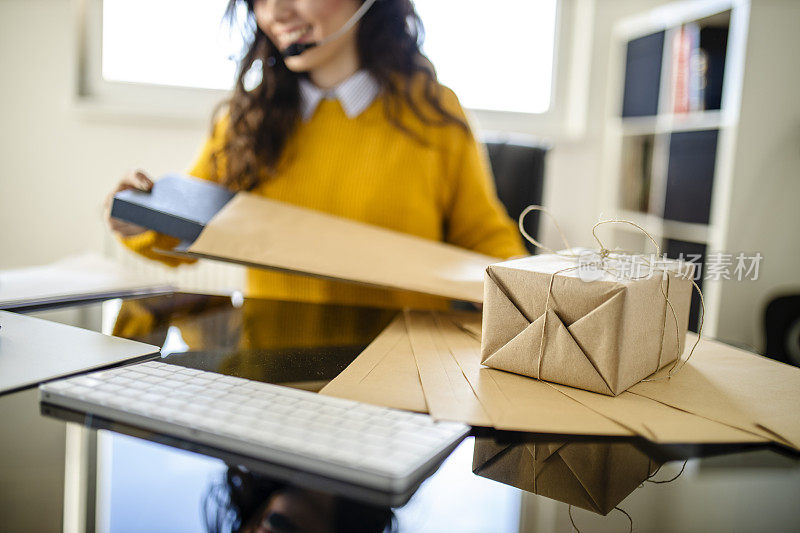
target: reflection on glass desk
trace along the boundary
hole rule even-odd
[[[570,515],[579,531],[628,531],[630,517],[635,531],[796,531],[800,520],[800,458],[770,446],[657,446],[638,439],[587,438],[522,434],[476,429],[413,494],[389,497],[243,457],[67,411],[40,407],[35,389],[0,397],[0,473],[0,507],[5,531],[383,531],[387,523],[395,532],[464,532],[573,531]],[[99,330],[162,346],[166,362],[316,391],[345,368],[394,317],[396,311],[181,294],[124,301],[117,300],[78,308],[35,312],[35,316]]]

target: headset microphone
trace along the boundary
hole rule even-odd
[[[285,58],[299,55],[312,48],[325,44],[338,38],[351,29],[363,16],[367,11],[377,0],[366,0],[344,25],[337,31],[325,38],[317,42],[303,43],[294,43],[279,53]]]
[[[294,43],[279,53],[285,58],[290,57],[297,56],[303,53],[307,50],[316,47],[320,43],[314,42],[309,43]]]

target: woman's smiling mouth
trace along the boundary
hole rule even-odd
[[[285,32],[278,34],[280,40],[284,46],[288,46],[296,43],[301,41],[311,33],[313,28],[312,25],[307,25],[294,30],[289,32]]]

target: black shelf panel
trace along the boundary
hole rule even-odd
[[[705,110],[721,110],[722,94],[728,35],[728,27],[707,26],[700,29],[700,48],[707,53],[707,63],[706,82],[704,98]]]
[[[665,202],[663,218],[688,223],[708,224],[709,220],[717,147],[718,129],[671,133],[670,142]]]
[[[658,111],[659,94],[665,36],[666,32],[662,31],[629,41],[627,45],[622,117],[631,117],[656,115]]]
[[[664,247],[668,258],[675,259],[681,259],[695,264],[695,281],[701,290],[703,285],[703,268],[705,261],[707,249],[706,245],[700,243],[696,243],[673,239],[666,239]],[[701,305],[699,293],[693,289],[691,300],[689,319],[689,330],[695,332],[698,330]]]

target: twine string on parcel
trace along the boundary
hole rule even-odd
[[[608,250],[596,232],[600,226],[608,224],[623,224],[632,226],[641,232],[652,242],[656,249],[655,258],[661,257],[661,247],[651,234],[640,225],[628,220],[620,219],[609,219],[596,222],[592,228],[592,234],[599,247],[591,252],[597,256],[598,261],[591,263],[592,266],[619,279],[637,280],[649,277],[656,271],[662,271],[662,281],[659,285],[662,296],[675,324],[676,340],[676,353],[680,349],[678,321],[675,309],[664,287],[664,280],[668,278],[669,267],[658,268],[648,260],[647,256],[639,252],[620,250]],[[519,230],[525,239],[536,247],[551,253],[578,262],[575,266],[564,268],[552,273],[548,285],[540,342],[540,347],[536,378],[541,379],[542,362],[545,351],[547,315],[549,310],[553,285],[556,275],[581,268],[582,256],[576,254],[570,246],[554,215],[541,205],[530,205],[523,210],[518,219]],[[530,235],[524,228],[525,217],[532,211],[538,211],[550,217],[565,246],[565,251],[554,251]],[[670,378],[683,368],[691,358],[701,339],[705,312],[704,298],[701,290],[693,278],[689,279],[700,298],[701,310],[697,338],[685,359],[681,359],[681,353],[676,354],[675,362],[665,376],[654,378],[644,378],[643,382],[655,381]],[[627,261],[636,266],[637,262],[647,268],[647,273],[638,276],[630,275],[620,267]],[[654,374],[661,368],[661,352],[659,354]],[[665,327],[662,331],[662,343],[664,333]]]
[[[678,474],[670,479],[664,480],[655,480],[651,479],[660,471],[662,465],[657,468],[639,487],[641,488],[644,484],[648,482],[656,484],[668,484],[678,479],[684,472],[688,459],[683,464]],[[633,520],[630,514],[617,505],[613,510],[617,510],[626,516],[629,521],[629,533],[632,533],[633,529]],[[571,503],[568,507],[568,513],[571,525],[576,532],[581,533],[576,524],[572,512],[572,507]]]
[[[613,509],[618,511],[625,515],[629,521],[629,533],[632,533],[633,529],[633,522],[632,518],[629,513],[628,513],[620,507],[618,506]],[[573,528],[577,533],[581,533],[575,522],[573,517],[572,510],[573,507],[570,503],[568,506],[568,514],[571,524]]]
[[[533,494],[540,494],[537,485],[539,470],[536,456],[537,446],[533,445],[533,464],[534,468],[533,483]],[[568,503],[568,514],[570,522],[573,528],[577,533],[581,533],[574,520],[572,512],[573,505]],[[628,517],[630,524],[630,528],[629,533],[632,533],[633,529],[633,522],[631,516],[618,506],[613,509],[618,510]]]
[[[688,459],[684,461],[682,466],[678,474],[669,479],[663,480],[652,480],[658,473],[663,465],[659,466],[642,484],[649,482],[655,484],[665,484],[670,483],[678,479],[683,473],[685,469],[688,462]]]

